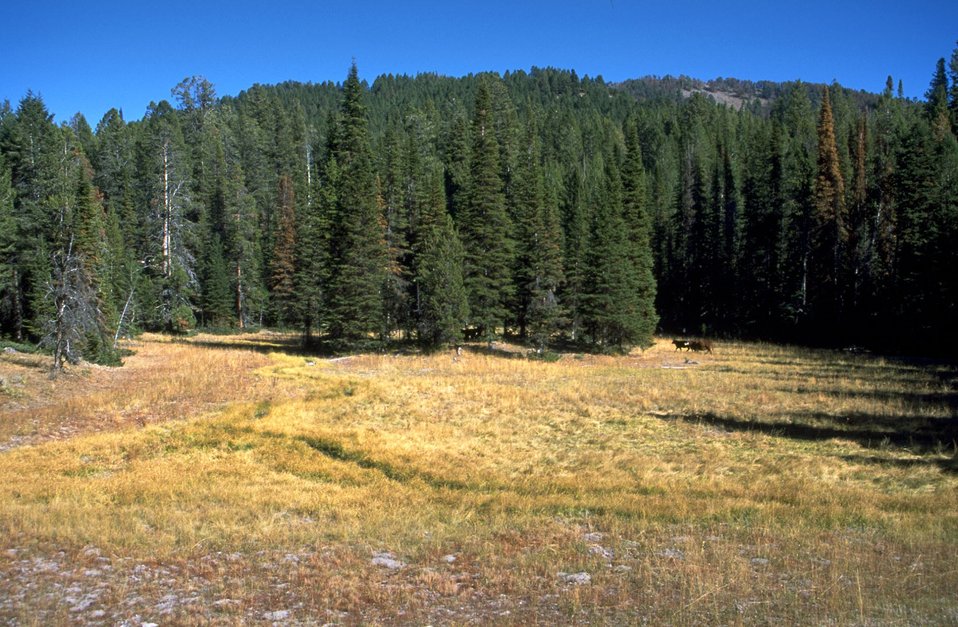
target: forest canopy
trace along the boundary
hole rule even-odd
[[[757,338],[836,346],[858,345],[913,352],[947,352],[958,348],[958,139],[958,51],[937,63],[924,102],[905,100],[890,76],[882,94],[864,94],[833,85],[651,79],[614,84],[553,68],[462,77],[384,75],[367,85],[352,65],[343,83],[255,85],[235,96],[220,97],[204,77],[187,77],[136,121],[113,108],[94,127],[80,114],[57,126],[40,97],[29,92],[17,104],[0,106],[0,335],[12,341],[45,344],[60,363],[79,358],[116,363],[116,338],[144,329],[182,333],[197,327],[231,329],[267,326],[299,330],[306,341],[347,348],[403,339],[434,347],[472,337],[490,341],[505,335],[541,350],[559,343],[602,352],[649,345],[656,331],[712,337]]]

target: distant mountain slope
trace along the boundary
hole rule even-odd
[[[798,81],[779,82],[769,81],[752,81],[733,78],[718,78],[706,81],[682,75],[677,77],[667,75],[662,77],[648,76],[613,84],[614,87],[640,100],[679,102],[695,93],[702,93],[717,102],[735,109],[746,107],[756,112],[767,112],[775,101],[781,97],[793,86],[797,84],[804,86],[813,105],[817,107],[820,102],[823,84],[809,83]],[[829,89],[838,89],[859,108],[868,109],[874,108],[879,100],[879,95],[861,90],[852,90],[833,83]]]

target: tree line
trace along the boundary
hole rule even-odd
[[[958,184],[958,49],[947,64],[939,60],[924,102],[895,96],[891,76],[882,94],[867,98],[834,85],[784,84],[764,106],[723,107],[699,91],[686,98],[637,98],[623,86],[554,69],[450,78],[435,75],[381,76],[368,86],[352,66],[344,83],[256,85],[234,97],[220,97],[204,77],[188,77],[136,122],[111,109],[94,128],[79,114],[58,126],[35,93],[0,108],[0,334],[14,341],[43,343],[60,363],[81,358],[108,363],[117,361],[116,339],[141,330],[239,329],[266,326],[300,330],[305,341],[343,348],[402,339],[434,347],[468,338],[490,340],[506,335],[542,350],[559,343],[587,350],[619,350],[651,344],[654,331],[904,348],[920,341],[923,350],[955,349]]]

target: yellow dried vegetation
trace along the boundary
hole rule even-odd
[[[1,434],[33,443],[0,453],[0,541],[13,556],[95,551],[131,562],[116,573],[142,563],[179,564],[170,586],[197,589],[190,569],[216,556],[233,555],[236,605],[215,605],[222,590],[208,584],[200,606],[186,604],[166,616],[185,622],[234,622],[275,610],[276,575],[262,570],[269,560],[295,558],[296,564],[277,576],[299,604],[296,617],[349,622],[520,622],[551,621],[713,623],[762,622],[945,622],[957,620],[958,480],[954,465],[955,366],[752,343],[719,343],[713,356],[675,352],[667,340],[625,357],[566,355],[551,364],[504,351],[350,356],[328,359],[289,352],[289,338],[260,334],[172,341],[155,335],[144,338],[124,370],[73,374],[79,381],[68,395],[10,401],[0,410]],[[0,617],[70,619],[70,610],[43,598],[40,582],[21,610]],[[370,560],[386,552],[402,566],[390,570]],[[76,426],[66,438],[50,426],[65,422]],[[23,563],[11,557],[0,570]]]

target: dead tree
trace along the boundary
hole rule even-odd
[[[66,362],[77,364],[83,356],[83,351],[90,336],[101,333],[103,325],[102,315],[99,309],[96,292],[85,270],[82,258],[74,252],[72,237],[65,250],[60,250],[53,255],[51,276],[46,295],[47,303],[52,306],[50,316],[44,325],[44,335],[40,344],[53,352],[53,363],[50,374],[51,378],[56,378]]]

